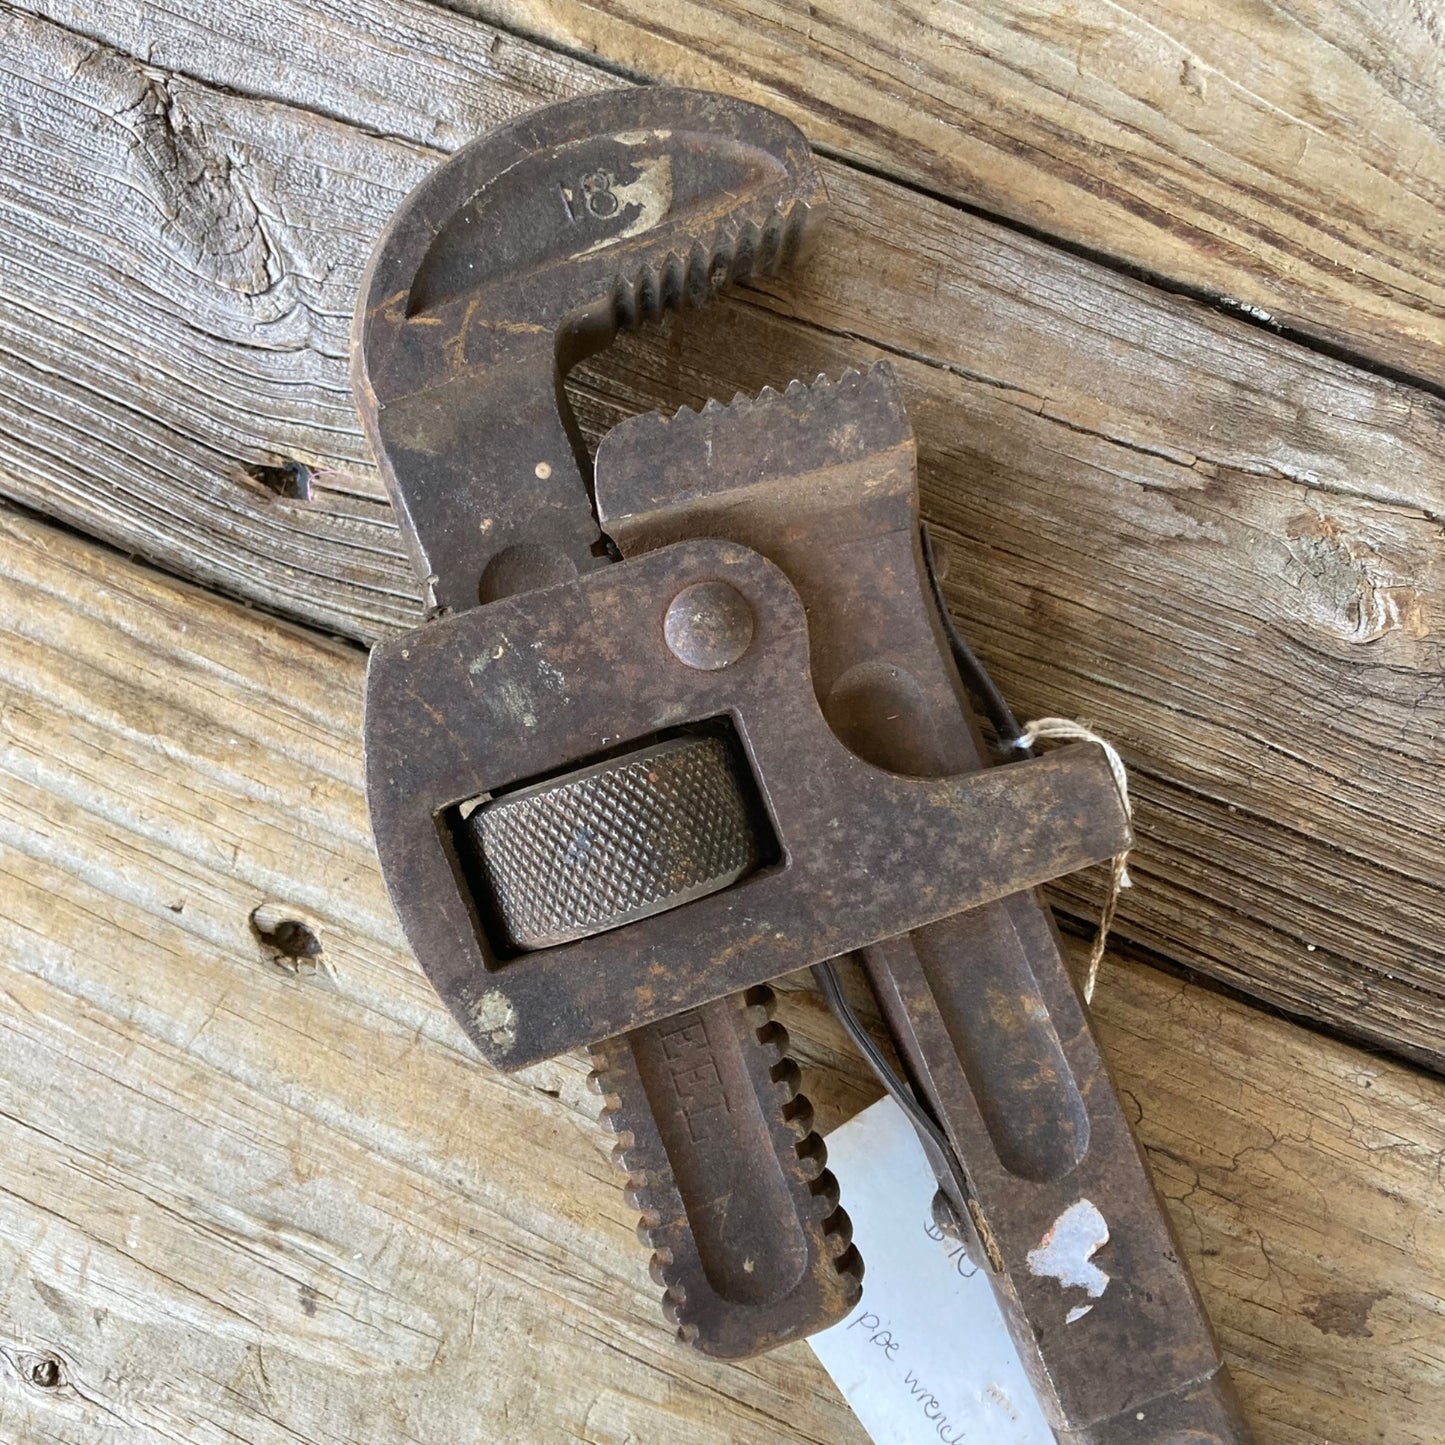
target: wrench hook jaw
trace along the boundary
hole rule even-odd
[[[588,451],[562,389],[564,373],[627,329],[682,307],[700,306],[725,286],[779,270],[805,252],[826,209],[826,193],[806,140],[794,125],[759,107],[696,90],[656,88],[612,91],[529,114],[467,146],[421,183],[399,210],[366,271],[353,330],[353,379],[362,419],[432,610],[452,612],[587,573],[613,557],[596,519]]]

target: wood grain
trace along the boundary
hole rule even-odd
[[[1445,281],[1439,265],[1445,183],[1445,11],[1437,0],[1128,0],[848,0],[844,3],[758,5],[749,0],[462,0],[467,11],[576,51],[599,54],[638,77],[729,90],[789,114],[820,144],[872,168],[1114,259],[1242,312],[1442,384],[1445,380]]]
[[[508,1079],[477,1064],[405,951],[375,867],[360,788],[361,653],[197,591],[17,514],[0,518],[0,1066],[0,1437],[40,1444],[98,1441],[417,1442],[862,1442],[863,1436],[804,1345],[737,1368],[709,1363],[672,1346],[575,1057]],[[1427,1445],[1445,1413],[1445,1315],[1437,1264],[1445,1242],[1445,1084],[1111,956],[1096,1009],[1106,1046],[1263,1445]],[[813,994],[791,991],[783,1005],[827,1127],[877,1094]],[[320,957],[285,961],[256,935],[288,917],[315,931]]]
[[[665,406],[891,356],[903,380],[920,440],[926,511],[957,546],[950,594],[964,624],[1022,711],[1083,715],[1123,746],[1138,780],[1143,841],[1122,935],[1277,1003],[1438,1066],[1445,1058],[1445,959],[1439,939],[1442,571],[1442,403],[838,163],[828,165],[836,215],[819,256],[790,288],[733,299],[708,318],[639,335],[575,378],[572,393],[592,435],[637,405]],[[107,1],[42,18],[5,6],[5,83],[18,124],[0,136],[0,180],[11,225],[0,238],[0,478],[11,495],[186,574],[328,629],[368,639],[415,620],[418,596],[354,422],[345,372],[346,331],[358,272],[384,219],[445,148],[540,101],[612,83],[596,69],[419,2],[379,0],[353,8],[300,0],[142,11]],[[246,473],[293,457],[313,468],[311,502],[277,496]],[[1076,914],[1093,905],[1076,889],[1062,895]]]

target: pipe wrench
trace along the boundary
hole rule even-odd
[[[991,767],[958,643],[934,590],[918,512],[914,437],[888,366],[615,426],[590,460],[561,385],[567,369],[627,328],[783,267],[805,252],[827,208],[821,179],[801,132],[769,111],[705,92],[643,87],[540,109],[464,148],[429,176],[398,210],[364,277],[352,342],[357,404],[429,605],[425,625],[374,649],[367,678],[365,748],[372,827],[392,900],[420,965],[482,1057],[505,1071],[586,1046],[667,1314],[683,1342],[720,1358],[742,1358],[837,1322],[859,1302],[863,1270],[767,984],[810,966],[856,1032],[837,971],[856,967],[874,994],[889,1038],[864,1046],[917,1125],[940,1185],[934,1211],[988,1272],[1058,1439],[1071,1442],[1241,1442],[1248,1438],[1206,1319],[1123,1114],[1037,885],[1126,850],[1130,826],[1104,755],[1088,744]]]

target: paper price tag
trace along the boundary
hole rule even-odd
[[[934,1226],[930,1207],[937,1185],[910,1123],[892,1099],[884,1098],[828,1136],[829,1165],[837,1177],[866,1267],[862,1302],[847,1319],[810,1339],[814,1350],[876,1445],[1053,1445],[1054,1438],[1041,1413],[986,1277],[971,1264],[961,1246]]]

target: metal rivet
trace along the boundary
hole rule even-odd
[[[734,587],[723,581],[713,580],[693,584],[680,591],[669,605],[664,622],[664,634],[669,649],[685,665],[701,670],[718,670],[735,662],[745,654],[754,636],[754,617],[749,603]]]

